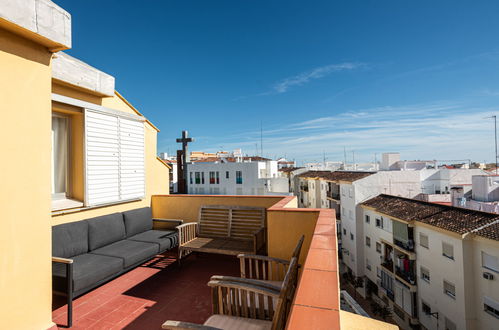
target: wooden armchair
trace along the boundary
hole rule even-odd
[[[287,273],[283,282],[283,290],[277,290],[274,288],[262,286],[259,282],[249,279],[241,279],[239,282],[215,280],[211,280],[208,284],[212,289],[212,293],[213,315],[202,325],[185,322],[173,321],[166,321],[161,328],[173,330],[192,329],[207,330],[222,329],[226,330],[246,328],[280,330],[285,328],[288,314],[293,298],[296,287],[293,283],[297,283],[295,277],[297,272],[291,271]],[[293,269],[297,269],[297,258],[292,258],[289,264],[289,268]]]
[[[280,288],[282,285],[285,277],[289,270],[290,261],[282,259],[264,256],[249,254],[239,254],[238,257],[240,261],[240,274],[241,278],[257,280],[263,283],[270,284]],[[302,235],[299,240],[290,259],[294,258],[299,259],[304,239],[304,235]],[[213,276],[212,279],[230,279],[227,277],[223,277]],[[230,278],[233,282],[236,278]]]

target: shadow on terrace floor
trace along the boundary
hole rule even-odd
[[[160,329],[163,322],[169,319],[174,320],[202,323],[211,315],[211,289],[206,285],[213,274],[239,276],[239,263],[236,257],[204,254],[190,256],[183,260],[180,268],[176,262],[173,254],[159,256],[147,263],[88,293],[76,299],[73,308],[73,329]],[[66,317],[67,309],[65,305],[64,298],[55,296],[53,306],[53,320],[61,329],[66,323]]]

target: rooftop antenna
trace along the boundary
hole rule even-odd
[[[260,140],[260,147],[261,157],[263,157],[263,123],[261,120]]]
[[[497,137],[497,119],[496,115],[492,115],[494,116],[487,117],[483,119],[494,119],[494,125],[495,143],[495,172],[496,176],[498,173],[498,156]]]
[[[355,152],[356,151],[352,150],[352,155],[353,163],[353,167],[354,171],[356,169],[355,166],[356,168],[355,163]]]
[[[344,165],[346,171],[347,158],[346,149],[346,148],[344,145]]]
[[[323,150],[323,161],[324,169],[326,166],[326,159],[325,150]]]

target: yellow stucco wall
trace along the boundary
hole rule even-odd
[[[305,235],[305,239],[302,248],[299,260],[299,263],[303,265],[305,261],[317,220],[319,215],[319,211],[310,211],[286,209],[287,210],[269,210],[267,214],[268,220],[267,236],[268,238],[268,255],[272,257],[280,258],[289,260],[294,249],[301,235]]]
[[[146,190],[146,198],[142,200],[134,202],[122,203],[104,207],[89,209],[73,213],[58,215],[52,217],[52,225],[75,221],[116,212],[121,212],[132,209],[151,205],[151,196],[155,194],[169,194],[169,173],[168,169],[162,162],[157,159],[157,130],[149,124],[145,123]],[[116,95],[112,97],[105,97],[97,100],[95,95],[88,94],[78,89],[73,89],[68,86],[63,86],[57,81],[53,81],[53,88],[54,93],[102,105],[102,106],[132,114],[136,112],[131,108],[120,98]],[[72,172],[76,177],[75,181],[83,185],[83,171]],[[83,159],[76,158],[76,162],[83,164]],[[83,191],[83,186],[76,191]],[[58,111],[58,108],[53,109]]]
[[[51,230],[50,226],[51,190],[50,178],[51,168],[50,150],[51,146],[51,70],[50,63],[52,54],[43,47],[0,29],[0,111],[2,115],[0,122],[0,191],[0,200],[2,237],[0,243],[0,329],[47,329],[52,325],[51,316]]]
[[[217,196],[213,195],[171,195],[166,197],[162,196],[153,196],[152,201],[153,217],[160,218],[177,219],[181,219],[185,222],[196,222],[198,219],[200,206],[205,205],[234,205],[243,206],[262,207],[269,208],[284,197],[273,197],[269,196],[264,197],[256,196],[225,196],[221,195]]]

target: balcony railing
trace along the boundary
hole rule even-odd
[[[327,193],[327,197],[332,198],[330,199],[340,200],[340,196],[339,192],[335,192],[329,191]]]
[[[413,271],[406,271],[399,267],[396,267],[395,272],[395,274],[404,280],[412,285],[416,285],[416,277]]]
[[[398,240],[395,238],[393,238],[393,240],[394,244],[403,249],[412,252],[414,252],[414,242],[413,240],[409,240],[407,243],[401,242],[403,241]]]
[[[384,260],[381,264],[381,266],[393,273],[393,261],[391,260]]]

